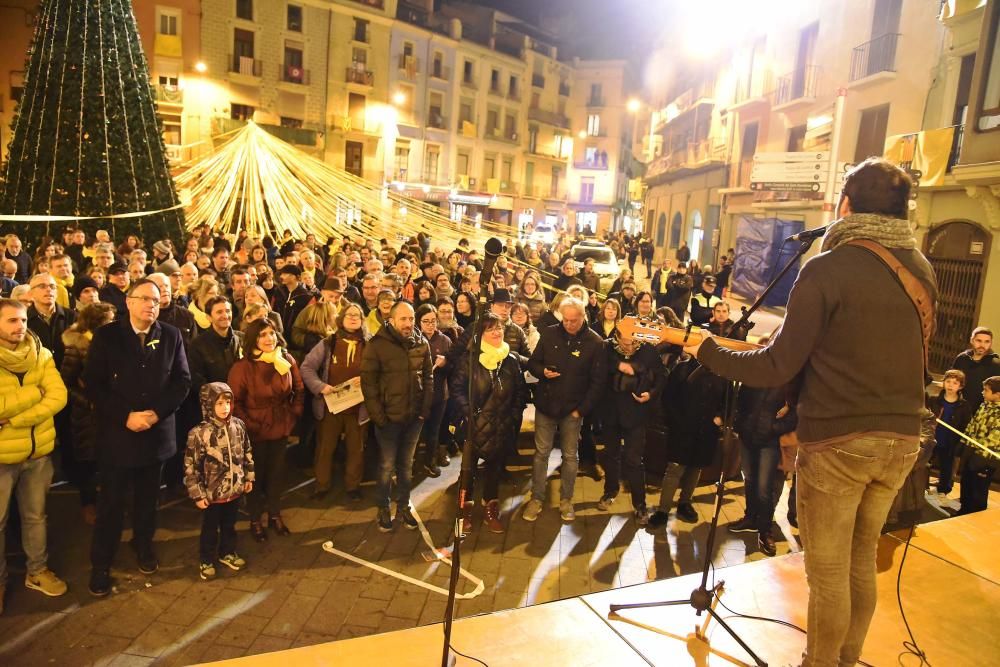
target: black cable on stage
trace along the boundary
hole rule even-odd
[[[474,661],[478,663],[484,667],[489,667],[487,663],[479,659],[465,654],[455,649],[453,645],[449,644],[450,651],[466,659]]]
[[[915,531],[916,523],[912,523],[910,527],[897,575],[896,590],[898,606],[906,629],[909,637],[909,641],[903,641],[904,652],[900,653],[898,657],[898,661],[902,666],[902,657],[906,655],[911,655],[915,656],[920,660],[919,665],[922,666],[931,667],[930,663],[924,651],[920,649],[909,625],[903,607],[901,597],[901,575],[911,540]]]
[[[776,618],[770,617],[746,614],[735,611],[726,605],[723,601],[720,594],[716,592],[715,597],[719,604],[730,613],[733,617],[768,622],[791,628],[803,634],[807,634],[806,629],[788,621]],[[857,664],[863,667],[876,667],[859,659]],[[711,564],[713,579],[713,590],[715,587],[715,572],[714,563]],[[926,667],[931,667],[928,662]]]

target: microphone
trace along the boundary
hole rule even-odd
[[[480,274],[480,285],[487,285],[491,279],[496,262],[505,249],[503,244],[497,237],[492,237],[486,241],[484,249],[485,255],[483,267]]]
[[[825,235],[829,225],[805,231],[790,236],[786,241],[812,241]]]

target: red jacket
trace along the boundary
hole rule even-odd
[[[284,376],[279,375],[272,364],[244,358],[236,361],[229,372],[228,383],[232,389],[234,400],[233,413],[244,422],[251,440],[255,442],[281,439],[290,435],[303,411],[304,401],[304,388],[299,369],[292,357],[285,352],[284,357],[292,364],[289,373]]]

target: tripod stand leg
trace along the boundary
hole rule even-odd
[[[719,602],[719,598],[723,592],[724,582],[719,582],[713,591],[712,601],[709,608],[705,611],[709,612],[701,626],[700,629],[696,629],[696,634],[699,638],[707,641],[707,636],[706,634],[708,625],[712,619],[716,607]]]
[[[739,636],[722,618],[715,609],[714,603],[707,611],[710,615],[752,658],[758,667],[767,667],[767,663],[760,658]]]

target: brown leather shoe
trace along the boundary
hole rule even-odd
[[[283,521],[280,515],[270,517],[269,528],[277,534],[281,536],[287,536],[291,532],[287,526]]]
[[[486,503],[485,508],[485,513],[483,522],[489,532],[500,534],[504,532],[504,527],[500,520],[499,503],[497,499],[493,499]]]

